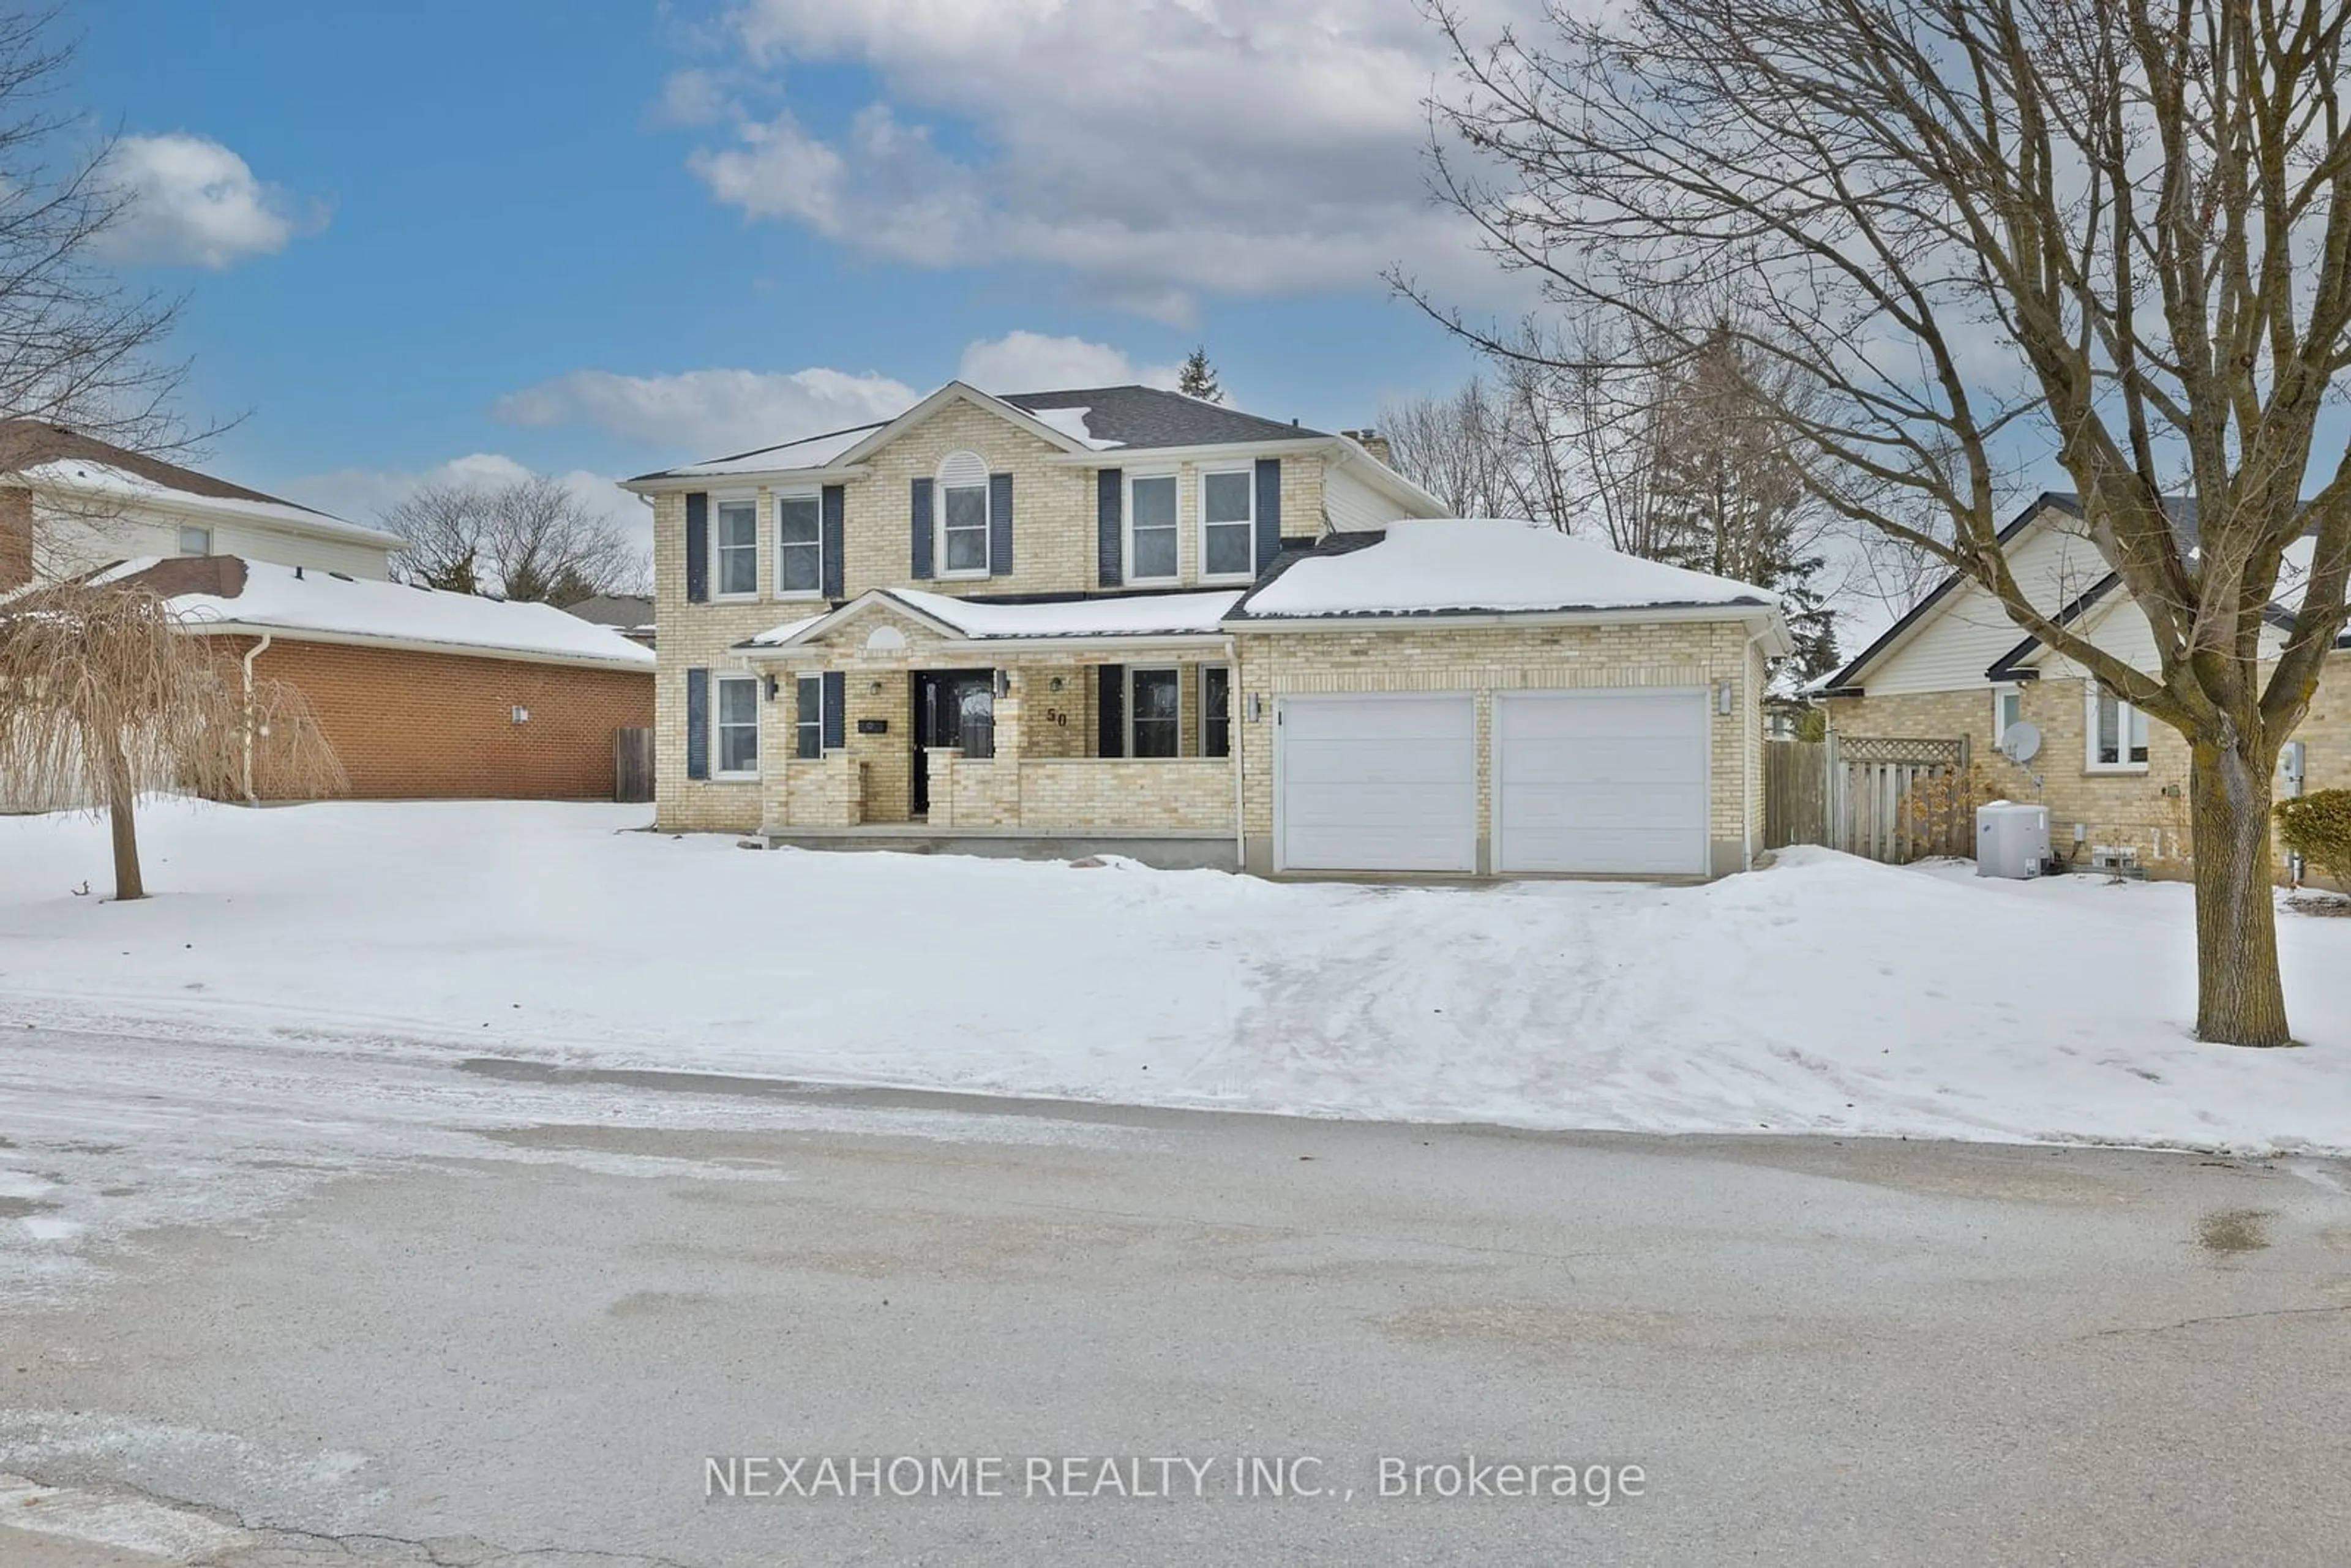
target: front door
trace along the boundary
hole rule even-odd
[[[959,746],[969,758],[993,756],[992,710],[995,672],[985,670],[916,671],[913,686],[913,812],[920,817],[929,810],[926,747]]]

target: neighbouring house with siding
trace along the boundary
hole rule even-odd
[[[657,821],[662,829],[762,834],[774,843],[1060,856],[1108,850],[1159,863],[1294,873],[1716,875],[1746,866],[1760,824],[1762,661],[1786,636],[1774,596],[1749,586],[1629,558],[1526,522],[1457,519],[1358,440],[1135,385],[998,396],[950,382],[893,420],[628,480],[655,510]]]
[[[2189,758],[2184,738],[2106,690],[2078,665],[2020,630],[1989,591],[1955,572],[1814,693],[1827,707],[1830,727],[1842,736],[1966,739],[1985,795],[2048,805],[2053,851],[2085,866],[2109,859],[2160,875],[2184,875],[2193,860],[2187,798]],[[2160,666],[2151,625],[2109,568],[2075,496],[2047,492],[2028,504],[2001,533],[2016,580],[2033,605],[2136,667],[2154,674]],[[2327,660],[2311,712],[2297,734],[2306,789],[2351,786],[2351,652],[2341,643]],[[2020,766],[1999,750],[2000,737],[2020,721],[2032,725],[2042,737],[2038,751]],[[2289,552],[2279,589],[2287,603],[2307,562],[2307,545]],[[2197,530],[2192,501],[2173,505],[2174,524],[2192,553]],[[2270,634],[2272,651],[2283,643],[2283,630]]]
[[[305,695],[358,798],[611,799],[615,779],[615,730],[652,724],[653,654],[637,640],[554,608],[410,587],[387,580],[400,537],[44,423],[0,420],[0,590],[85,573],[148,589],[162,596],[188,635],[204,637],[241,672],[287,684]],[[0,779],[0,810],[44,810],[79,803],[28,799]],[[266,770],[249,782],[256,799],[278,797]]]
[[[234,556],[380,580],[390,577],[390,557],[405,542],[394,533],[342,519],[223,479],[39,421],[0,419],[0,590],[36,580],[65,578],[126,558]]]

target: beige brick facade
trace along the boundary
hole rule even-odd
[[[946,595],[1086,593],[1098,591],[1097,472],[1019,425],[968,402],[950,402],[873,455],[862,475],[843,479],[843,590],[847,600],[877,587],[907,587]],[[819,493],[821,486],[731,485],[714,477],[706,492],[714,497],[750,497],[758,503],[757,595],[689,603],[685,594],[684,497],[672,490],[654,497],[655,610],[660,663],[656,689],[657,816],[663,830],[744,831],[789,819],[753,780],[689,779],[685,772],[685,671],[698,667],[717,675],[748,673],[737,644],[785,622],[832,608],[830,601],[809,596],[776,597],[775,497]],[[1014,477],[1014,570],[1005,576],[911,578],[913,480],[934,476],[949,453],[972,451],[994,472]],[[916,657],[865,661],[844,656],[852,749],[864,769],[868,822],[904,821],[911,800],[910,669],[940,666]],[[1097,729],[1097,688],[1083,661],[1024,663],[1022,671],[1045,712],[1027,726],[1032,758],[1091,757]],[[1175,460],[1104,452],[1102,466],[1179,476],[1179,579],[1171,587],[1199,588],[1199,483],[1203,471],[1248,466],[1253,459]],[[1282,453],[1282,533],[1311,539],[1324,527],[1324,458],[1316,453]],[[1186,752],[1198,755],[1196,655],[1151,661],[1183,667]],[[886,720],[887,741],[853,736],[858,718]],[[772,757],[768,724],[763,721],[762,757]],[[762,721],[776,716],[763,692]]]
[[[1750,824],[1760,826],[1761,800],[1761,702],[1762,659],[1745,627],[1737,622],[1662,622],[1601,625],[1539,625],[1256,632],[1238,637],[1241,666],[1234,713],[1244,757],[1243,821],[1251,869],[1271,866],[1274,827],[1274,702],[1286,694],[1468,691],[1477,695],[1478,840],[1489,843],[1492,695],[1512,690],[1631,687],[1705,689],[1710,694],[1709,834],[1715,874],[1741,868],[1748,859]],[[1732,712],[1721,715],[1711,695],[1726,685],[1732,688]],[[1259,699],[1259,717],[1247,717],[1251,696]]]
[[[684,497],[671,490],[655,500],[659,823],[664,829],[788,832],[910,826],[914,814],[915,675],[924,671],[992,666],[1000,672],[993,758],[967,758],[952,747],[927,754],[928,828],[942,835],[981,832],[1220,836],[1247,846],[1246,863],[1270,865],[1274,696],[1310,692],[1458,690],[1478,695],[1479,840],[1486,840],[1491,693],[1520,689],[1631,686],[1704,689],[1712,729],[1708,805],[1711,866],[1718,873],[1742,867],[1761,808],[1761,656],[1738,621],[1248,632],[1136,652],[1104,643],[1070,652],[979,653],[889,604],[870,603],[808,645],[751,660],[738,645],[775,626],[831,607],[812,598],[685,601]],[[1067,594],[1097,591],[1097,469],[996,413],[951,400],[843,476],[843,590],[850,601],[874,588],[914,588],[945,594]],[[1015,570],[1007,576],[910,580],[910,490],[956,451],[975,452],[991,472],[1013,476]],[[686,670],[760,678],[758,777],[695,780],[685,778]],[[1114,662],[1134,668],[1175,667],[1181,696],[1180,757],[1162,760],[1099,758],[1102,665]],[[1249,467],[1255,458],[1103,452],[1099,464],[1130,474],[1174,473],[1178,479],[1179,578],[1166,587],[1201,588],[1199,497],[1204,473]],[[797,756],[793,682],[823,672],[841,676],[846,715],[840,746],[816,760]],[[1314,452],[1282,454],[1282,534],[1311,540],[1325,528],[1325,459]],[[1229,732],[1246,764],[1203,755],[1202,670],[1232,665]],[[753,496],[758,502],[758,581],[775,582],[774,491],[710,480],[713,512],[727,495]],[[1266,717],[1246,719],[1252,693]]]
[[[2065,856],[2077,840],[2088,849],[2107,844],[2128,849],[2153,875],[2179,876],[2189,872],[2193,853],[2187,798],[2189,758],[2179,733],[2158,721],[2148,721],[2148,763],[2142,771],[2094,770],[2086,749],[2087,687],[2080,677],[2024,682],[2019,687],[2022,718],[2042,729],[2041,751],[2023,767],[2009,763],[1994,746],[1992,688],[1834,699],[1827,704],[1831,727],[1842,735],[1967,739],[1986,795],[2048,805],[2053,850]],[[2306,747],[2306,789],[2351,788],[2351,652],[2329,656],[2309,715],[2295,736]]]

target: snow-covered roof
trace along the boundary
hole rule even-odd
[[[1027,411],[1039,421],[1061,434],[1094,450],[1104,450],[1121,447],[1126,444],[1117,440],[1095,437],[1087,416],[1092,413],[1088,406],[1075,406],[1034,407]]]
[[[878,422],[847,429],[815,434],[736,455],[681,466],[645,477],[721,476],[819,469],[833,463],[888,422]]]
[[[800,618],[777,626],[748,640],[747,646],[775,646],[789,643],[820,623],[832,618],[835,612],[829,611],[816,615]]]
[[[1336,443],[1342,439],[1320,431],[1239,412],[1165,389],[1129,385],[994,395],[960,382],[949,382],[891,420],[797,438],[757,450],[642,475],[623,483],[628,487],[675,485],[698,479],[779,476],[853,464],[900,429],[910,428],[946,403],[960,398],[1079,452]],[[1395,486],[1410,484],[1384,466]]]
[[[512,654],[543,660],[652,669],[654,653],[609,627],[591,623],[550,604],[516,602],[230,557],[130,559],[99,574],[99,581],[137,580],[165,596],[173,612],[192,626],[245,629],[448,648],[453,652]]]
[[[35,485],[68,489],[126,504],[142,504],[204,517],[235,518],[318,537],[395,548],[405,542],[396,534],[351,522],[289,502],[259,497],[206,494],[166,484],[125,467],[80,457],[64,457],[36,464],[18,470],[24,479]]]
[[[746,648],[772,648],[806,641],[827,623],[847,619],[870,600],[893,603],[968,640],[984,641],[1213,635],[1241,596],[1240,591],[1104,596],[1043,602],[1012,603],[977,601],[924,591],[894,588],[873,591],[837,611],[790,622],[747,640]]]
[[[1779,607],[1780,596],[1752,585],[1623,554],[1595,542],[1523,519],[1425,518],[1392,523],[1381,532],[1332,535],[1314,549],[1288,559],[1275,574],[1248,594],[1233,620],[1474,612],[1525,612],[1719,606]]]
[[[1008,638],[1207,634],[1215,632],[1242,594],[1238,590],[1205,592],[1124,595],[1043,603],[1014,604],[977,602],[927,591],[895,589],[890,594],[920,612],[956,626],[973,639]]]

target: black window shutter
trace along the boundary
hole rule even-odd
[[[708,671],[703,668],[689,668],[686,672],[686,776],[693,779],[706,779],[709,776],[708,744]]]
[[[1281,484],[1281,460],[1278,458],[1259,459],[1255,465],[1256,503],[1256,570],[1261,575],[1274,563],[1280,548],[1281,525],[1280,507]]]
[[[1099,469],[1097,482],[1098,542],[1098,586],[1115,587],[1123,584],[1123,469]]]
[[[708,598],[708,495],[704,492],[692,492],[685,495],[685,596],[688,602],[705,602]]]
[[[822,744],[826,749],[838,749],[845,746],[845,672],[831,671],[822,674]]]
[[[1098,706],[1099,726],[1097,756],[1110,759],[1124,756],[1123,666],[1116,664],[1099,665],[1100,685]]]
[[[840,600],[845,597],[843,563],[845,497],[844,486],[825,486],[821,491],[820,532],[822,560],[821,591],[827,599]]]
[[[933,579],[933,479],[914,478],[911,486],[911,554],[910,577],[918,580]]]
[[[1013,499],[1013,476],[1009,473],[997,473],[989,475],[989,571],[991,576],[1009,576],[1014,570],[1013,536],[1014,506]]]

